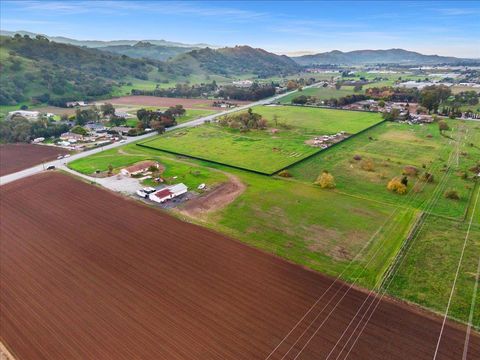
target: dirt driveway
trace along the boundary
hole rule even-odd
[[[204,195],[191,200],[177,210],[182,214],[200,220],[204,220],[209,213],[219,210],[223,208],[235,200],[240,195],[243,193],[246,187],[237,177],[230,174],[224,173],[228,176],[229,181],[220,185]]]

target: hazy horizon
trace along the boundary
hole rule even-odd
[[[292,55],[323,52],[335,50],[346,51],[369,49],[383,49],[400,48],[425,54],[474,58],[480,58],[480,26],[477,19],[480,15],[480,4],[473,2],[424,2],[418,1],[398,2],[267,2],[209,2],[81,1],[63,2],[55,1],[2,1],[0,19],[1,29],[11,31],[27,31],[82,40],[164,40],[192,44],[205,43],[217,46],[249,45],[280,54]]]

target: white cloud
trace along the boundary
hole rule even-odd
[[[10,19],[6,18],[8,19],[3,19],[1,20],[2,24],[11,25],[41,25],[54,24],[58,24],[58,22],[42,20],[38,20],[20,19]]]
[[[216,6],[207,6],[199,2],[173,1],[153,1],[149,2],[121,1],[71,1],[67,2],[53,1],[31,1],[17,2],[7,1],[24,10],[40,12],[53,12],[67,14],[98,13],[103,14],[131,15],[134,10],[176,15],[193,15],[207,17],[217,17],[226,20],[243,21],[263,18],[269,14],[263,13],[230,7]]]
[[[433,10],[442,15],[449,16],[455,16],[476,15],[480,15],[480,9],[476,8],[439,8]]]

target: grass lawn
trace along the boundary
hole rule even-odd
[[[467,230],[468,224],[430,216],[418,236],[414,241],[406,257],[399,268],[388,291],[393,295],[414,302],[441,313],[445,312],[461,253]],[[449,316],[464,322],[468,321],[480,249],[480,219],[478,215],[474,220],[467,243],[454,294],[449,312]],[[480,293],[477,293],[476,300],[477,305],[474,311],[473,325],[480,331]]]
[[[353,94],[354,95],[353,86],[343,86],[338,90],[333,88],[316,87],[308,88],[301,91],[296,92],[281,98],[279,101],[283,104],[290,104],[293,99],[301,95],[309,96],[313,96],[321,100],[325,100],[333,98],[338,98]]]
[[[185,183],[189,188],[193,189],[197,188],[200,184],[205,183],[210,186],[227,181],[227,177],[221,173],[196,164],[186,164],[161,155],[158,151],[140,148],[131,143],[123,147],[112,149],[84,158],[73,161],[68,165],[70,168],[83,174],[93,174],[96,170],[107,171],[110,164],[114,167],[114,173],[119,171],[122,168],[144,160],[154,160],[158,161],[165,166],[165,170],[163,174],[164,179],[168,182],[176,183],[181,182]],[[173,179],[176,175],[177,179]]]
[[[193,109],[186,109],[186,114],[180,117],[177,117],[177,123],[180,124],[202,117],[214,114],[218,112],[219,111],[213,110]]]
[[[143,142],[140,144],[159,150],[163,150],[196,158],[221,163],[227,165],[268,174],[273,173],[320,150],[303,143],[307,139],[303,136],[293,136],[289,137],[273,135],[266,131],[255,130],[245,133],[224,128],[212,124],[191,128],[173,131]]]
[[[258,113],[268,120],[269,126],[276,127],[272,116],[277,115],[279,123],[284,123],[294,128],[319,135],[332,134],[342,131],[346,131],[347,133],[354,134],[383,120],[378,113],[358,112],[339,110],[289,106],[258,106],[251,109],[256,113]]]
[[[452,139],[440,135],[436,124],[421,126],[393,123],[384,123],[376,127],[289,168],[294,178],[300,181],[312,183],[323,170],[327,170],[334,175],[337,187],[335,191],[388,203],[405,204],[411,200],[407,197],[390,192],[385,188],[389,180],[402,175],[405,166],[415,166],[421,174],[427,170],[434,175],[434,183],[422,183],[413,189],[418,177],[409,175],[408,192],[417,192],[415,197],[411,202],[411,206],[421,209],[426,205],[444,172],[443,166],[447,163],[450,152],[456,151],[456,142]],[[460,138],[458,165],[454,162],[443,190],[454,189],[458,191],[461,200],[450,200],[442,197],[433,211],[437,214],[451,217],[460,218],[464,216],[473,184],[472,180],[465,180],[461,178],[462,173],[469,170],[480,156],[480,146],[470,146],[470,144],[480,144],[480,132],[476,129],[479,125],[472,122],[449,121],[450,126],[456,130],[447,131],[447,135]],[[366,161],[372,161],[373,167],[372,171],[365,170]],[[355,155],[360,156],[361,160],[354,160]]]
[[[288,125],[288,129],[273,133],[269,131],[263,131],[253,130],[246,133],[241,133],[237,130],[222,128],[216,125],[204,125],[199,127],[179,130],[159,136],[140,144],[153,148],[193,157],[266,174],[272,174],[321,150],[304,142],[311,139],[316,135],[325,135],[345,131],[349,133],[355,133],[379,122],[381,118],[378,114],[311,108],[283,107],[254,107],[254,111],[259,113],[266,117],[271,127],[275,126],[272,120],[274,114],[278,114],[280,118],[279,122]]]

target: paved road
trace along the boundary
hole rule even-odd
[[[49,166],[61,167],[75,160],[89,156],[103,151],[121,146],[157,135],[157,133],[155,132],[150,133],[139,136],[127,138],[124,142],[116,142],[112,144],[79,153],[65,159],[54,160],[46,163],[34,166],[30,168],[0,177],[0,185],[1,185],[33,175],[43,171]],[[212,120],[220,116],[239,111],[244,110],[257,105],[263,105],[272,103],[283,97],[294,93],[296,90],[282,94],[276,95],[272,97],[242,106],[193,120],[167,129],[168,132],[176,129],[196,126],[202,124],[206,121]],[[317,84],[306,86],[303,88],[315,87]]]

